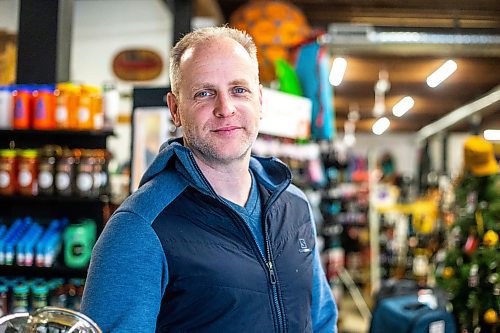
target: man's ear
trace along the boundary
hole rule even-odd
[[[180,116],[178,110],[178,105],[176,100],[176,96],[172,93],[170,91],[167,95],[167,104],[170,111],[173,122],[176,127],[180,127],[182,126]]]
[[[263,109],[262,111],[263,100],[263,88],[262,84],[259,84],[259,95],[260,111],[260,116],[261,120],[262,118]]]

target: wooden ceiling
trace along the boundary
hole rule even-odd
[[[352,43],[336,44],[334,41],[328,44],[333,55],[341,54],[349,62],[342,84],[334,89],[334,104],[337,128],[342,131],[350,106],[357,104],[359,108],[360,118],[356,126],[357,131],[368,132],[376,119],[372,115],[374,100],[374,86],[378,79],[380,70],[387,70],[391,87],[386,96],[386,114],[391,121],[390,132],[414,132],[462,106],[475,100],[491,91],[500,84],[500,42],[495,44],[481,45],[425,45],[411,44],[385,45],[379,44],[358,46]],[[389,31],[415,31],[440,32],[444,31],[465,34],[476,33],[500,36],[500,2],[496,0],[480,0],[476,1],[460,0],[387,0],[383,1],[365,0],[352,1],[346,0],[289,0],[305,14],[311,26],[326,32],[330,23],[366,24]],[[427,76],[448,59],[454,59],[459,67],[450,78],[434,89],[428,87],[425,82]],[[500,129],[500,102],[482,113],[481,128],[493,128]],[[406,95],[413,97],[416,105],[401,118],[392,116],[391,109],[394,104]],[[229,21],[231,13],[248,1],[242,0],[218,0],[218,5],[225,22]],[[464,121],[448,129],[452,131],[466,131],[470,129],[469,121]]]

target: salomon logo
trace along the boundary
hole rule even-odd
[[[300,247],[299,252],[302,253],[307,253],[311,251],[311,249],[309,249],[305,240],[306,239],[299,239],[299,243]]]

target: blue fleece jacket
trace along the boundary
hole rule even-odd
[[[194,161],[191,152],[177,141],[172,141],[162,147],[158,156],[145,174],[138,191],[129,197],[115,213],[107,224],[94,249],[81,308],[83,312],[98,323],[104,332],[158,332],[157,324],[162,302],[169,302],[165,295],[169,280],[169,269],[166,254],[158,235],[151,225],[157,216],[189,186],[195,186],[199,192],[213,195],[213,191]],[[310,314],[314,332],[336,332],[337,309],[323,271],[317,249],[313,248],[313,267],[312,296]],[[286,186],[288,191],[305,198],[304,194],[295,187],[276,175],[277,170],[283,170],[284,165],[275,159],[268,159],[265,163],[253,157],[251,163],[251,169],[259,183],[272,187]],[[258,243],[262,240],[262,228],[250,227]],[[177,172],[164,172],[172,162],[177,164]],[[314,222],[311,217],[313,233],[315,233]],[[256,244],[261,248],[263,244]],[[248,331],[253,331],[249,326]]]

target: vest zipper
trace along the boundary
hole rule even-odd
[[[202,180],[213,196],[220,203],[225,207],[229,209],[230,215],[240,221],[243,226],[246,233],[249,234],[253,242],[253,246],[256,247],[259,254],[265,265],[268,269],[269,275],[269,280],[271,284],[273,295],[274,307],[277,315],[278,323],[278,332],[286,332],[286,327],[285,322],[283,319],[283,308],[278,296],[278,281],[274,270],[270,242],[264,222],[263,233],[265,250],[266,248],[267,259],[260,249],[254,236],[250,230],[247,224],[243,221],[239,215],[234,213],[231,207],[230,207],[222,200],[219,197],[213,188],[203,174],[196,162],[191,152],[189,156],[193,166],[200,176]],[[262,221],[264,221],[270,206],[276,199],[277,195],[274,195],[274,199],[269,201],[265,208],[265,210],[262,214]],[[286,188],[286,185],[281,188]],[[289,181],[287,185],[291,182]]]

